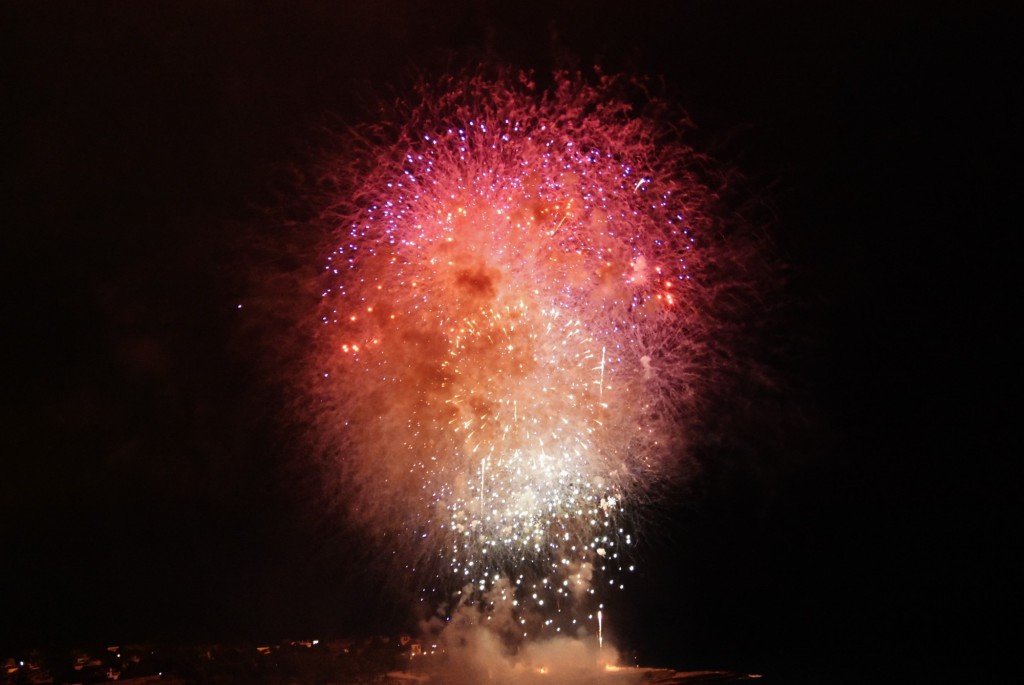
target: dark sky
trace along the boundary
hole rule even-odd
[[[1010,420],[1020,416],[1009,332],[1019,311],[1019,228],[1013,135],[1021,120],[1019,71],[1013,66],[1021,16],[1007,4],[774,2],[388,2],[7,2],[0,11],[4,321],[3,435],[0,456],[0,658],[26,645],[178,639],[259,639],[391,629],[406,617],[331,524],[310,514],[311,486],[289,428],[279,419],[289,402],[266,380],[245,308],[253,271],[246,247],[268,227],[265,213],[330,113],[352,123],[372,118],[368,95],[407,85],[412,69],[487,48],[511,64],[549,71],[557,55],[661,77],[696,124],[693,143],[741,170],[788,272],[774,358],[784,379],[777,394],[744,402],[719,445],[702,452],[703,470],[650,533],[638,588],[611,601],[642,662],[788,672],[839,672],[864,682],[931,666],[992,668],[1002,651],[1014,588],[1006,559],[1021,544],[1009,502],[1021,479],[1009,451]]]

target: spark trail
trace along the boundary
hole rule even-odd
[[[714,195],[702,178],[702,161],[650,107],[628,104],[643,91],[629,79],[557,74],[552,88],[539,88],[527,78],[504,73],[491,77],[477,74],[420,87],[412,104],[401,104],[382,123],[359,134],[359,153],[328,164],[329,207],[321,217],[333,236],[323,273],[319,329],[313,345],[317,434],[350,517],[369,535],[386,541],[428,594],[452,595],[486,613],[508,607],[509,639],[565,629],[583,619],[596,586],[620,585],[635,534],[633,522],[656,486],[672,478],[703,388],[714,383],[716,313],[723,249],[710,209]]]

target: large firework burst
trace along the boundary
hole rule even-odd
[[[428,594],[457,592],[485,610],[501,600],[510,604],[522,633],[575,623],[597,583],[619,585],[634,534],[632,521],[652,490],[678,472],[679,445],[685,441],[705,388],[712,385],[726,355],[716,353],[727,250],[710,209],[715,197],[703,173],[703,160],[678,139],[677,119],[667,118],[635,79],[556,74],[550,87],[538,87],[529,77],[503,72],[495,76],[471,75],[423,85],[379,122],[348,137],[359,151],[327,160],[325,179],[329,202],[321,217],[333,241],[324,262],[318,332],[309,342],[316,380],[304,385],[331,486],[341,493],[350,517],[371,536],[386,540]]]

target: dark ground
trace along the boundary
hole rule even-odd
[[[750,398],[722,420],[723,440],[701,452],[705,469],[647,537],[639,579],[609,607],[623,642],[644,664],[776,673],[799,682],[858,682],[996,674],[1020,625],[1009,559],[1020,544],[1010,507],[1020,472],[1010,453],[1011,422],[1021,414],[1011,332],[1019,311],[1018,149],[1020,12],[1009,4],[775,2],[520,3],[390,1],[374,3],[7,2],[0,11],[3,144],[4,411],[0,511],[0,658],[26,645],[175,638],[193,640],[382,632],[406,620],[343,537],[306,520],[304,477],[295,473],[292,437],[276,418],[286,404],[264,383],[236,307],[247,295],[237,256],[292,160],[300,159],[328,111],[352,122],[367,118],[364,94],[409,81],[410,65],[434,64],[443,52],[489,47],[509,62],[544,71],[553,65],[552,39],[581,63],[659,75],[698,126],[692,142],[745,172],[788,271],[783,350],[774,358],[785,373],[777,395]]]

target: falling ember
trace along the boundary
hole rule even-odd
[[[679,142],[670,124],[626,102],[643,92],[627,79],[558,75],[549,90],[508,74],[491,78],[477,75],[422,87],[385,122],[358,136],[361,153],[331,163],[327,176],[332,195],[322,218],[333,236],[321,283],[320,328],[313,345],[318,440],[352,520],[388,545],[428,595],[458,598],[496,620],[505,609],[518,635],[577,629],[594,615],[582,609],[599,586],[621,587],[635,518],[655,486],[672,477],[703,387],[714,382],[715,313],[712,307],[721,242],[709,208],[713,194],[700,179],[700,158]]]

